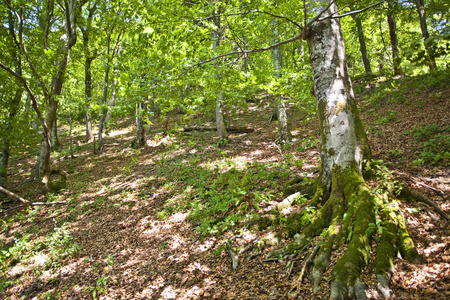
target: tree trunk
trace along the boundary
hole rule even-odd
[[[287,116],[285,106],[285,102],[283,98],[275,96],[274,105],[274,110],[273,115],[277,114],[276,115],[276,119],[278,123],[278,132],[277,143],[283,144],[288,143],[292,140],[292,136],[288,128]],[[276,72],[276,76],[281,79],[282,59],[282,51],[281,46],[273,48],[273,59],[274,65]],[[274,42],[277,43],[278,41],[278,32],[276,19],[272,19],[272,24],[273,32],[275,37]]]
[[[342,245],[347,244],[345,253],[336,263],[331,272],[331,282],[330,299],[348,299],[352,297],[366,299],[365,286],[360,277],[361,272],[368,263],[371,256],[371,239],[376,230],[376,218],[380,218],[382,227],[389,229],[383,231],[376,253],[376,270],[378,281],[378,287],[381,293],[388,296],[392,294],[389,288],[389,272],[392,268],[392,262],[397,249],[410,261],[415,262],[419,257],[407,232],[403,216],[388,197],[374,196],[365,182],[362,173],[364,160],[370,159],[371,153],[363,126],[360,119],[347,67],[344,43],[339,19],[325,17],[338,13],[336,3],[329,5],[328,0],[320,0],[318,7],[308,9],[312,17],[317,16],[322,10],[326,9],[322,15],[322,21],[313,22],[306,37],[310,51],[310,61],[314,77],[314,88],[317,104],[321,142],[321,172],[316,182],[316,193],[307,206],[317,208],[311,221],[305,226],[301,225],[302,220],[293,221],[288,218],[290,231],[298,233],[294,242],[283,248],[270,252],[267,259],[284,257],[292,253],[298,254],[311,242],[311,238],[320,235],[324,238],[317,244],[319,248],[311,273],[314,292],[319,292],[322,275],[331,263],[330,259],[333,249],[337,249]],[[371,165],[370,160],[366,166],[370,169]]]
[[[145,130],[144,126],[146,122],[144,120],[144,115],[147,108],[148,97],[144,97],[144,102],[137,104],[136,113],[136,134],[135,143],[139,146],[144,146],[146,142],[146,137]]]
[[[433,70],[438,69],[437,68],[434,56],[426,41],[429,37],[428,28],[427,30],[426,16],[424,6],[424,0],[415,0],[416,6],[419,16],[420,24],[425,47],[426,50],[429,58],[429,66],[430,70]]]
[[[108,87],[109,81],[110,61],[108,58],[108,60],[105,73],[104,85],[102,101],[102,107],[100,120],[99,124],[98,141],[98,145],[97,150],[101,153],[102,153],[103,143],[103,131],[107,115],[108,108],[107,101]]]
[[[365,69],[365,74],[371,76],[372,76],[372,72],[370,64],[370,61],[368,57],[366,45],[365,40],[364,33],[361,20],[358,14],[354,14],[356,15],[352,15],[356,25],[358,34],[358,38],[360,46],[360,50],[362,57],[363,64]]]
[[[23,90],[19,86],[10,105],[9,117],[3,133],[1,148],[0,169],[0,187],[6,187],[8,167],[9,163],[10,153],[10,141],[12,137],[11,134],[13,127],[13,123],[14,119],[17,114],[22,94]]]
[[[85,101],[86,108],[85,117],[86,133],[85,142],[87,142],[91,141],[93,137],[92,126],[91,112],[92,92],[92,77],[91,66],[93,59],[92,57],[86,57],[85,60],[85,91],[86,103]]]
[[[60,144],[58,136],[57,118],[58,117],[55,117],[55,118],[52,129],[51,147],[52,151],[56,151],[59,150],[60,146]]]
[[[223,98],[223,91],[218,91],[217,96],[215,111],[216,123],[218,138],[218,144],[220,145],[225,143],[226,144],[228,140],[228,133],[226,129],[226,124],[225,126],[223,107],[224,107]],[[219,12],[214,12],[213,20],[214,24],[213,37],[213,50],[215,54],[220,44],[220,17],[216,15]],[[216,58],[215,63],[218,70],[219,63]],[[217,79],[220,80],[219,75],[217,75]]]
[[[112,91],[110,99],[109,99],[107,107],[109,107],[108,108],[105,121],[108,124],[111,119],[112,115],[112,111],[111,108],[115,106],[116,101],[117,97],[117,82],[118,71],[116,70],[114,70],[114,77],[112,85]]]
[[[2,141],[1,145],[0,162],[0,187],[6,187],[8,167],[9,166],[10,150],[10,142],[12,137],[11,135],[13,127],[13,122],[17,114],[19,107],[23,90],[19,85],[11,102],[10,107],[8,120],[3,133]],[[20,58],[18,56],[16,51],[12,51],[12,58],[16,65],[15,68],[15,72],[20,75],[22,75],[22,64]],[[14,23],[12,19],[12,15],[10,13],[9,18],[9,32],[12,38],[15,38],[15,34]],[[1,99],[3,102],[3,94]],[[5,83],[3,88],[5,90]]]
[[[401,58],[399,53],[399,49],[397,33],[396,22],[395,18],[393,14],[393,10],[396,4],[392,2],[396,0],[388,0],[389,9],[388,11],[387,18],[389,27],[389,31],[391,44],[393,58],[394,74],[395,75],[403,75],[403,71],[401,68]]]

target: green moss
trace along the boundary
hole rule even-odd
[[[396,248],[397,234],[397,226],[393,222],[387,221],[383,223],[384,229],[381,238],[380,242],[377,248],[377,253],[375,265],[375,270],[378,275],[383,275],[390,272],[393,266],[393,258],[395,254]]]

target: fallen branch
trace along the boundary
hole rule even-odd
[[[18,200],[23,203],[27,206],[30,206],[31,204],[31,202],[23,198],[18,195],[7,190],[0,186],[0,192],[2,192],[7,195],[17,200]]]
[[[218,130],[214,127],[189,127],[183,129],[183,132],[189,132],[196,131],[201,132],[214,131]],[[230,133],[250,133],[254,131],[254,129],[248,128],[227,128],[226,130]]]
[[[12,198],[17,200],[23,203],[23,205],[16,206],[12,208],[5,210],[0,211],[2,214],[7,212],[10,211],[24,207],[26,208],[32,206],[37,206],[56,205],[67,204],[67,202],[31,202],[8,190],[2,187],[0,187],[0,192],[4,193]]]

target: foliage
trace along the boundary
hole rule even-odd
[[[2,275],[0,281],[0,290],[4,289],[14,282],[10,280],[6,280],[7,276],[3,276],[8,269],[16,264],[25,262],[27,260],[39,254],[43,254],[47,256],[44,266],[45,269],[53,269],[59,267],[64,259],[72,257],[79,251],[78,245],[74,243],[69,230],[65,226],[54,228],[54,232],[48,234],[45,239],[37,242],[33,238],[33,234],[27,233],[22,234],[16,233],[14,240],[7,245],[4,240],[0,240],[0,272]],[[39,266],[34,272],[39,275],[42,271]]]
[[[417,125],[414,129],[404,132],[407,134],[411,134],[418,145],[416,153],[418,155],[418,159],[414,161],[413,166],[416,167],[426,162],[428,162],[434,165],[441,161],[445,164],[448,164],[450,157],[450,137],[448,133],[450,132],[450,125],[440,126],[436,124],[432,124],[430,125]]]

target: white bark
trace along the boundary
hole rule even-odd
[[[344,43],[339,20],[335,18],[313,23],[309,31],[309,35],[307,39],[310,50],[310,60],[314,76],[314,87],[319,116],[321,137],[322,183],[331,188],[332,171],[335,165],[345,168],[353,162],[361,169],[364,156],[370,153],[364,131],[359,116],[348,71]],[[327,16],[337,11],[337,7],[334,3],[322,16]],[[314,8],[316,14],[326,8],[327,1],[321,0],[322,6]]]

